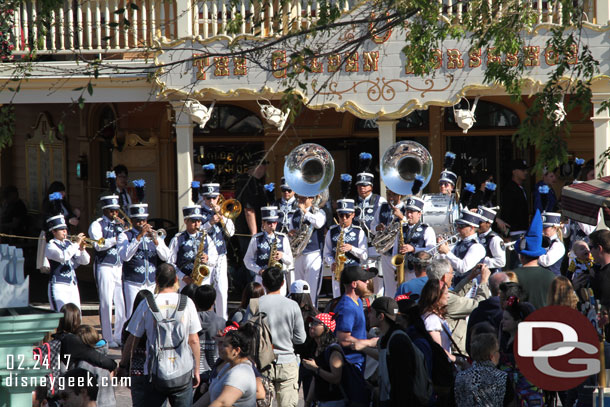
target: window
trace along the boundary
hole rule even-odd
[[[399,119],[396,128],[399,130],[427,130],[429,127],[429,114],[428,110],[417,110],[404,117]],[[356,130],[367,131],[378,129],[377,123],[375,119],[357,119],[355,126]]]
[[[235,106],[217,106],[214,107],[212,115],[210,119],[203,130],[196,125],[193,136],[197,137],[211,134],[215,136],[245,134],[255,136],[263,133],[263,125],[259,117],[247,109]]]
[[[475,112],[475,117],[476,121],[471,130],[482,129],[489,129],[500,128],[515,129],[519,126],[520,120],[517,114],[513,111],[501,105],[496,103],[479,100]],[[455,124],[453,107],[449,107],[445,109],[445,122],[444,124],[445,130],[462,130]],[[464,99],[454,108],[469,109],[468,103]],[[468,101],[471,107],[474,101],[470,99]]]

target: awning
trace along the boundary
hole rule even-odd
[[[563,187],[561,199],[562,214],[567,217],[576,221],[592,225],[597,225],[598,215],[601,207],[604,215],[605,224],[610,224],[610,175],[602,178],[583,182]]]

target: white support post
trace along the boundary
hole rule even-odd
[[[384,154],[392,145],[396,143],[396,128],[397,120],[377,120],[379,135],[379,159],[382,160]],[[386,198],[386,187],[383,181],[384,180],[380,180],[380,195]]]
[[[191,38],[193,31],[192,29],[193,25],[192,0],[177,0],[176,4],[177,34],[177,38]]]
[[[595,23],[601,26],[605,26],[610,20],[610,3],[606,0],[595,0],[596,4],[595,11]]]
[[[184,101],[170,102],[174,111],[176,123],[175,127],[176,131],[176,155],[177,177],[178,225],[182,225],[184,221],[182,213],[182,207],[187,206],[191,204],[191,194],[190,189],[193,176],[193,131],[194,125],[184,105]]]
[[[610,113],[608,109],[598,112],[602,102],[607,100],[610,98],[610,94],[593,94],[592,100],[593,104],[593,112],[594,116],[591,119],[594,125],[594,153],[595,171],[596,177],[599,172],[603,176],[610,175],[608,162],[604,163],[603,167],[599,168],[600,156],[602,153],[610,148]]]

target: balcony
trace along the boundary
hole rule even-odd
[[[23,0],[15,11],[14,41],[15,45],[14,56],[26,55],[35,50],[37,55],[103,54],[105,59],[126,58],[125,54],[146,52],[153,46],[155,38],[164,37],[171,40],[192,35],[201,39],[211,38],[220,35],[236,36],[245,34],[260,37],[273,37],[300,28],[307,28],[318,21],[318,0],[295,0],[288,6],[281,6],[277,0],[258,2],[242,0],[234,8],[228,0],[209,1],[183,0],[168,1],[164,0],[64,0],[63,6],[51,12],[49,27],[43,27],[38,18],[41,0]],[[561,9],[546,1],[521,0],[524,8],[529,8],[535,12],[538,24],[556,24],[566,17]],[[585,18],[589,23],[605,25],[608,21],[606,0],[574,0],[583,2]],[[459,0],[437,0],[445,20],[459,25],[467,5]],[[228,24],[238,12],[244,17],[236,33],[228,34]],[[348,11],[360,2],[356,0],[333,0],[340,9]],[[598,4],[605,5],[603,10],[598,11]],[[491,7],[494,0],[488,0]],[[501,13],[501,8],[493,11]]]

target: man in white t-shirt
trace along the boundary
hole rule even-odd
[[[162,406],[167,399],[172,407],[183,406],[192,406],[193,388],[198,387],[200,381],[198,365],[200,358],[200,353],[198,333],[201,329],[200,323],[195,306],[191,299],[187,299],[187,304],[183,314],[182,322],[188,335],[188,342],[193,354],[193,386],[188,386],[175,392],[161,392],[151,384],[148,384],[146,401],[142,404],[148,406]],[[146,333],[147,343],[146,362],[144,368],[144,374],[149,375],[148,369],[150,358],[155,356],[147,351],[154,346],[156,339],[155,319],[146,300],[142,301],[134,312],[127,328],[130,335],[125,344],[123,351],[123,357],[120,366],[124,367],[128,366],[130,356],[132,352],[132,348],[139,339]],[[172,265],[165,263],[156,268],[156,286],[159,291],[155,296],[155,301],[161,313],[170,316],[174,314],[178,306],[180,295],[176,292],[179,285],[175,269]]]

